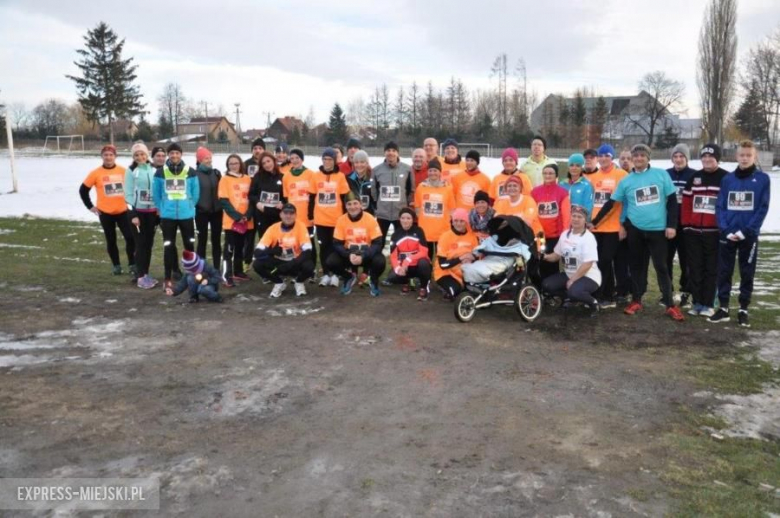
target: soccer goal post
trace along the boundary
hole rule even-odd
[[[459,143],[458,146],[460,151],[468,151],[469,149],[473,149],[480,152],[483,157],[492,157],[492,145],[488,143]],[[443,144],[439,144],[439,154],[443,157]],[[465,157],[465,153],[460,153],[463,154]]]
[[[15,168],[15,161],[13,137],[12,130],[13,122],[10,113],[6,109],[6,117],[5,117],[8,147],[10,163],[10,169],[12,180],[12,191],[9,193],[14,193],[18,192],[18,186]]]
[[[81,152],[85,151],[83,134],[81,135],[54,135],[46,136],[43,151],[44,153],[50,150],[48,148],[48,143],[50,140],[55,141],[56,139],[56,152],[61,153],[62,149],[61,140],[64,139],[68,139],[67,153],[73,151],[73,142],[75,138],[78,144],[80,138],[81,146]]]

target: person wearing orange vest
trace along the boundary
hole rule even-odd
[[[569,228],[571,205],[568,192],[558,184],[558,168],[555,163],[545,165],[542,171],[543,184],[536,187],[532,190],[531,195],[537,203],[540,222],[544,230],[545,240],[545,249],[546,253],[552,253],[562,233]],[[540,262],[540,276],[544,279],[559,272],[559,264],[555,262]]]
[[[312,260],[312,253],[313,247],[306,226],[298,219],[296,206],[288,202],[282,208],[280,212],[281,221],[270,226],[263,235],[255,250],[253,266],[257,274],[275,284],[269,297],[278,299],[287,287],[283,277],[294,277],[295,294],[299,297],[307,294],[304,282],[314,276],[314,264]]]
[[[502,153],[502,160],[503,170],[493,178],[488,193],[493,205],[497,200],[509,198],[505,191],[505,182],[511,176],[516,176],[521,180],[522,186],[522,192],[530,193],[533,187],[530,178],[524,173],[518,169],[518,152],[513,148],[507,148]]]
[[[470,149],[465,158],[466,170],[452,177],[451,181],[456,200],[457,207],[471,210],[474,206],[474,195],[479,191],[485,191],[489,190],[491,183],[490,179],[484,173],[479,170],[480,156],[478,152]]]
[[[428,244],[429,258],[433,260],[440,236],[450,228],[449,216],[456,207],[455,199],[452,186],[441,181],[441,167],[439,159],[435,158],[428,163],[428,179],[421,183],[415,191],[415,206],[418,219],[418,224],[425,234]]]
[[[478,245],[478,238],[470,229],[468,225],[468,212],[464,209],[456,209],[452,214],[450,230],[443,233],[439,240],[439,245],[437,249],[434,270],[434,278],[437,284],[444,294],[445,299],[452,300],[463,290],[464,285],[461,265],[470,263],[476,260],[476,256],[472,252]]]
[[[524,220],[533,230],[535,235],[544,234],[544,231],[538,216],[538,207],[536,202],[533,198],[530,193],[526,194],[522,193],[522,183],[520,177],[512,175],[506,182],[506,192],[510,198],[506,199],[499,199],[494,205],[496,215],[510,215],[517,216]]]
[[[134,258],[135,254],[135,246],[128,216],[128,205],[125,199],[125,168],[116,164],[116,148],[112,145],[105,145],[101,151],[102,163],[101,167],[91,171],[80,186],[79,194],[86,208],[98,217],[104,233],[108,254],[112,263],[114,275],[121,275],[122,271],[117,244],[117,226],[125,239],[126,253],[131,274],[135,274]],[[97,203],[93,204],[90,198],[90,189],[96,188]]]
[[[446,182],[452,182],[453,177],[466,170],[465,162],[459,153],[459,147],[457,141],[452,138],[448,138],[443,142],[444,159],[442,163],[442,179]]]
[[[248,232],[255,225],[252,216],[253,210],[249,198],[249,193],[252,181],[245,173],[244,165],[239,156],[232,153],[226,160],[226,172],[220,181],[218,189],[218,199],[223,212],[222,228],[225,234],[225,244],[223,252],[222,271],[226,286],[234,288],[236,279],[247,280],[248,276],[243,272],[244,246],[245,239],[249,237]]]

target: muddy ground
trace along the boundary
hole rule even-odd
[[[0,305],[0,462],[3,477],[129,477],[159,474],[162,485],[160,514],[194,516],[599,516],[659,516],[674,509],[659,475],[670,454],[657,439],[679,420],[681,406],[703,411],[707,400],[692,396],[697,390],[687,373],[682,348],[722,348],[737,339],[732,331],[706,332],[699,326],[677,324],[660,316],[663,309],[650,306],[642,318],[630,318],[612,311],[594,320],[547,307],[537,323],[523,324],[510,307],[481,310],[471,324],[455,321],[451,305],[436,298],[423,304],[387,288],[380,299],[371,299],[365,289],[343,298],[335,289],[310,288],[310,297],[296,300],[288,291],[280,302],[267,299],[268,288],[255,280],[231,293],[225,304],[186,304],[185,296],[175,299],[126,287],[112,292],[54,293],[45,289],[6,287]]]

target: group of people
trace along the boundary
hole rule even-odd
[[[542,291],[566,304],[583,303],[593,315],[624,302],[624,312],[633,315],[642,310],[651,258],[667,315],[678,321],[684,319],[680,306],[692,305],[689,313],[727,322],[732,279],[737,255],[740,269],[739,324],[747,326],[760,229],[769,207],[769,177],[755,166],[755,146],[747,140],[739,144],[737,169],[731,174],[720,168],[721,149],[709,143],[700,150],[702,171],[689,168],[690,149],[682,143],[672,151],[673,168],[668,171],[650,166],[651,149],[640,144],[619,154],[608,144],[569,156],[567,177],[560,180],[557,162],[546,155],[546,141],[539,135],[531,142],[531,155],[521,164],[516,150],[508,148],[501,155],[502,171],[491,179],[480,168],[480,153],[471,149],[462,157],[456,140],[446,139],[439,157],[439,143],[431,137],[413,151],[411,165],[402,162],[395,142],[384,145],[384,162],[372,167],[358,139],[324,149],[320,166],[311,171],[304,164],[304,153],[281,142],[271,154],[261,138],[252,143],[252,156],[244,161],[237,153],[227,156],[224,175],[214,167],[211,151],[198,147],[195,168],[184,164],[179,144],[149,149],[141,142],[132,146],[133,162],[127,170],[116,163],[117,149],[109,145],[101,149],[103,164],[88,175],[79,190],[85,206],[100,217],[114,274],[121,274],[116,228],[123,234],[134,284],[148,290],[159,283],[148,273],[157,226],[163,233],[164,289],[170,296],[189,291],[191,299],[221,300],[219,288],[250,280],[244,268],[250,267],[267,283],[273,284],[270,296],[277,299],[288,287],[286,279],[292,278],[296,296],[306,295],[306,282],[316,282],[318,257],[320,286],[335,286],[346,296],[357,284],[366,285],[371,296],[381,295],[380,285],[400,285],[403,293],[416,292],[418,300],[427,300],[433,280],[447,299],[453,299],[481,268],[471,266],[485,260],[480,244],[491,238],[488,223],[494,216],[519,216],[533,231],[539,252]],[[672,277],[675,254],[680,260],[680,305],[675,302]],[[180,270],[177,233],[183,245]],[[212,265],[205,261],[210,238]],[[94,205],[89,195],[93,186],[98,196]],[[384,251],[391,228],[389,257]],[[391,271],[382,280],[389,259]]]

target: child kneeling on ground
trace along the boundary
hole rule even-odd
[[[182,255],[182,264],[185,274],[175,286],[166,288],[165,292],[169,296],[177,296],[188,289],[190,296],[189,303],[197,303],[201,295],[211,302],[222,302],[223,300],[218,291],[219,285],[223,278],[220,272],[208,264],[194,252],[185,250]]]

